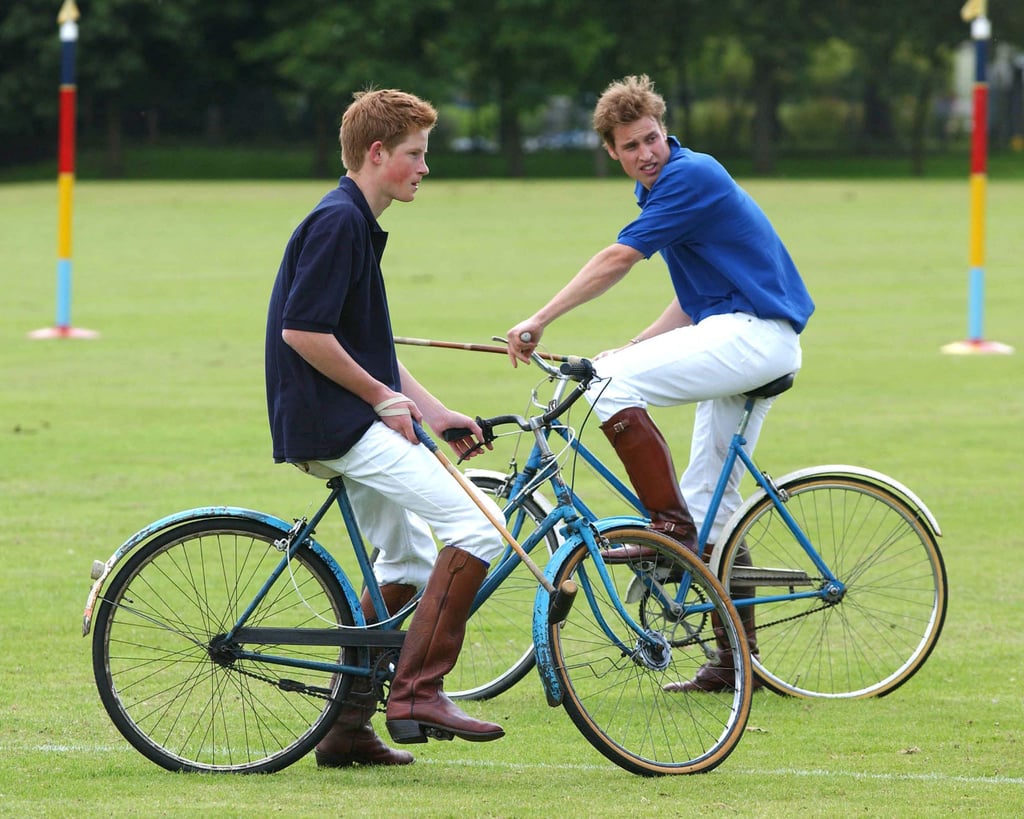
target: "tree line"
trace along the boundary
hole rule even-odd
[[[648,0],[633,7],[618,0],[389,0],[275,0],[270,4],[239,0],[80,0],[77,76],[79,142],[105,147],[110,173],[115,174],[126,143],[176,138],[226,145],[308,143],[314,172],[326,171],[337,151],[337,123],[353,92],[367,86],[404,88],[432,100],[443,112],[441,127],[498,146],[510,176],[520,175],[531,135],[551,124],[551,99],[563,99],[585,129],[588,109],[609,81],[630,73],[649,73],[669,102],[671,129],[687,142],[714,152],[748,152],[756,173],[771,173],[780,151],[811,150],[835,154],[902,153],[920,164],[939,134],[935,117],[949,95],[952,56],[970,34],[957,0],[819,0]],[[61,2],[0,0],[0,165],[52,157],[56,140],[60,47],[55,19]],[[988,5],[997,44],[1024,41],[1024,3],[991,0]]]

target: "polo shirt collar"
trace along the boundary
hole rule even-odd
[[[640,207],[644,206],[651,192],[640,183],[638,181],[635,186],[635,192],[637,203]],[[677,137],[668,134],[667,141],[670,146],[670,158],[670,162],[682,148],[681,144]]]
[[[363,193],[354,180],[347,176],[342,176],[339,181],[339,188],[347,193],[365,218],[371,230],[371,238],[378,260],[383,254],[388,237],[388,233],[382,229],[373,214]]]

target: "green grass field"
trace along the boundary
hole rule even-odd
[[[819,306],[804,338],[804,368],[793,390],[777,402],[760,441],[758,460],[775,475],[812,464],[853,463],[880,469],[915,489],[941,523],[951,600],[943,637],[928,663],[906,686],[882,700],[832,703],[756,695],[748,732],[732,756],[710,775],[647,780],[622,772],[590,748],[562,712],[548,708],[535,675],[493,702],[469,704],[468,711],[504,723],[508,737],[492,744],[434,743],[417,748],[417,765],[399,770],[317,771],[311,757],[272,777],[173,776],[142,758],[123,741],[99,704],[81,624],[92,559],[105,559],[132,533],[171,511],[210,504],[248,505],[290,520],[321,500],[320,484],[271,462],[262,384],[262,339],[267,296],[285,240],[329,183],[79,183],[75,191],[73,325],[99,331],[98,340],[28,340],[29,331],[53,325],[55,300],[56,188],[48,183],[0,185],[0,390],[0,557],[6,567],[0,585],[0,815],[223,816],[625,816],[652,814],[935,816],[956,813],[1017,816],[1024,801],[1024,576],[1019,429],[1024,421],[1024,248],[1019,237],[1022,182],[989,182],[985,336],[1017,347],[1015,355],[958,357],[940,354],[941,346],[967,335],[968,188],[965,181],[751,181],[748,186],[786,239]],[[541,304],[595,251],[609,242],[634,211],[628,181],[450,182],[430,178],[413,205],[393,205],[381,221],[391,234],[384,263],[396,334],[485,343]],[[522,412],[536,372],[512,368],[498,355],[403,347],[402,360],[448,404],[473,414]],[[551,351],[588,354],[620,344],[648,323],[670,297],[662,263],[641,264],[613,293],[558,321],[544,337]],[[687,458],[691,415],[681,407],[656,415],[681,463]],[[502,468],[506,451],[476,460],[475,465]],[[594,425],[584,428],[585,441],[605,453]]]

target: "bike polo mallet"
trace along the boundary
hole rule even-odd
[[[468,480],[451,462],[419,424],[414,423],[414,427],[421,442],[426,446],[466,492],[495,528],[516,552],[522,561],[550,596],[548,615],[548,624],[556,624],[565,620],[572,606],[578,589],[576,583],[570,579],[564,580],[557,589],[547,578],[509,531],[502,520],[477,496],[475,487]]]
[[[397,336],[393,338],[396,344],[431,347],[502,354],[507,356],[508,348],[499,346],[445,341],[411,337]],[[553,354],[541,352],[536,352],[538,356],[546,360],[561,362],[570,362],[571,356]],[[530,339],[523,339],[524,343]]]

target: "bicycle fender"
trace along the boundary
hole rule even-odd
[[[195,508],[174,513],[151,523],[131,536],[104,562],[95,559],[92,568],[93,583],[84,608],[82,636],[87,636],[91,628],[92,614],[97,600],[107,580],[118,563],[139,546],[161,532],[183,523],[210,518],[231,517],[253,520],[275,528],[286,534],[293,526],[276,517],[258,511],[237,507],[216,506]],[[334,559],[317,541],[309,537],[309,547],[325,561],[335,575],[341,586],[357,623],[362,617],[362,611],[358,596]]]
[[[535,597],[533,621],[533,632],[536,667],[539,673],[548,705],[555,708],[561,705],[564,697],[564,691],[554,671],[554,662],[549,638],[548,617],[551,597],[544,587],[539,585]],[[554,579],[569,556],[581,543],[580,537],[576,536],[563,542],[557,551],[552,555],[544,569],[544,575],[554,585]],[[601,534],[609,530],[626,527],[646,528],[649,523],[647,519],[631,516],[616,516],[597,520],[591,524]],[[576,605],[586,605],[581,598]]]
[[[781,489],[794,482],[808,478],[829,475],[838,475],[859,478],[887,489],[904,501],[916,512],[936,537],[942,537],[941,529],[935,516],[920,498],[904,484],[883,473],[867,468],[845,464],[829,464],[803,468],[774,479],[774,483]],[[741,505],[726,523],[709,562],[710,569],[717,577],[720,561],[720,546],[728,541],[735,527],[751,507],[760,500],[765,492],[758,487]]]

